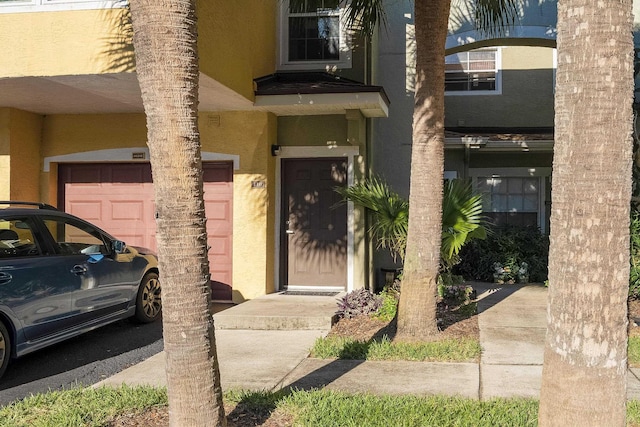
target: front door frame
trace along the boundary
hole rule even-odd
[[[283,290],[283,284],[281,267],[282,259],[281,235],[284,231],[282,225],[282,159],[299,158],[335,158],[342,157],[347,159],[347,185],[354,185],[354,171],[355,157],[360,154],[358,146],[281,146],[276,162],[276,192],[275,237],[274,284],[277,292]],[[355,232],[354,204],[349,201],[347,205],[347,292],[353,291],[354,287]],[[326,291],[326,287],[318,290],[310,286],[303,289],[310,291]]]

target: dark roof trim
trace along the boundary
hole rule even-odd
[[[376,92],[380,94],[388,106],[389,100],[382,86],[367,85],[363,83],[324,72],[279,72],[254,79],[256,85],[255,96],[283,95],[310,94],[351,93],[359,93],[363,92],[372,93]]]
[[[496,127],[477,127],[473,128],[467,127],[445,128],[445,138],[463,138],[467,137],[476,138],[485,138],[490,141],[507,141],[511,140],[544,141],[554,141],[554,127],[542,127],[538,128],[524,127],[519,128],[507,127],[502,128]]]

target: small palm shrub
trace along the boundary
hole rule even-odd
[[[405,253],[408,227],[409,204],[407,200],[392,190],[386,182],[380,178],[373,176],[347,188],[339,187],[335,189],[343,198],[366,208],[372,215],[372,224],[370,231],[373,237],[377,240],[379,248],[388,248],[395,261],[398,257],[402,261]],[[482,214],[482,200],[481,195],[474,192],[470,182],[456,179],[446,181],[443,188],[441,259],[441,269],[447,273],[459,260],[459,252],[464,245],[475,239],[482,239],[486,238],[485,220]]]
[[[352,318],[361,315],[370,315],[374,313],[382,306],[383,302],[382,298],[378,295],[374,295],[368,289],[358,289],[348,293],[337,301],[338,308],[336,314],[337,314],[339,318]]]

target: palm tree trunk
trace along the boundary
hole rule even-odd
[[[444,72],[445,44],[450,6],[450,0],[415,0],[416,78],[411,165],[408,235],[398,315],[398,339],[416,339],[429,337],[438,334],[436,318],[436,293],[440,258],[444,157]]]
[[[154,183],[157,221],[157,237],[160,273],[163,289],[163,329],[169,402],[170,426],[219,426],[225,423],[212,317],[210,310],[209,271],[207,256],[206,221],[204,209],[200,141],[198,126],[198,62],[195,0],[132,0],[130,4],[134,33],[134,43],[137,72],[147,119],[148,139]]]
[[[632,0],[612,2],[594,2],[590,0],[560,0],[558,4],[558,64],[556,94],[555,139],[550,246],[548,327],[545,348],[539,419],[539,426],[625,426],[627,354],[627,302],[629,271],[629,216],[631,189],[632,117],[633,77]]]

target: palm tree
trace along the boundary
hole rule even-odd
[[[210,302],[206,230],[198,117],[198,63],[195,0],[130,0],[130,6],[134,35],[134,45],[137,73],[147,120],[148,142],[154,181],[159,265],[163,286],[163,330],[169,403],[170,426],[218,426],[226,424],[224,412]]]
[[[440,265],[444,156],[444,112],[445,48],[451,0],[415,0],[414,14],[416,55],[415,86],[409,206],[410,210],[403,276],[403,284],[398,311],[398,339],[408,338],[413,339],[427,338],[437,334],[436,305],[437,279]],[[498,33],[507,25],[514,22],[517,12],[516,6],[520,0],[471,0],[475,8],[478,27],[490,33]],[[347,3],[347,23],[366,35],[371,35],[378,23],[384,20],[383,2],[379,0],[358,0]],[[291,7],[300,7],[301,3],[312,0],[289,0]]]
[[[632,0],[602,3],[585,0],[560,0],[558,4],[558,62],[555,101],[555,139],[550,246],[548,317],[539,417],[539,426],[625,426],[627,354],[627,302],[629,271],[629,216],[631,194],[633,70]]]
[[[407,200],[391,189],[385,181],[378,177],[372,176],[348,187],[339,187],[335,189],[343,198],[367,209],[372,213],[373,219],[370,233],[377,239],[379,248],[387,248],[395,259],[404,259],[408,228],[409,204]],[[482,213],[482,198],[480,194],[474,194],[471,183],[460,179],[446,181],[444,186],[442,228],[441,259],[441,269],[447,271],[458,262],[458,255],[463,246],[470,240],[474,238],[484,239],[486,235]]]

